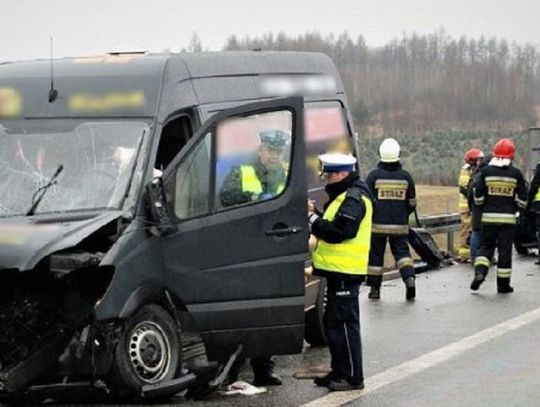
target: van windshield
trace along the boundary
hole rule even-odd
[[[52,186],[46,192],[35,213],[46,213],[115,208],[119,208],[122,203],[130,185],[135,165],[145,131],[149,125],[143,122],[109,122],[66,120],[42,120],[8,121],[0,123],[0,217],[25,215],[40,193],[35,193],[47,184],[61,164],[63,169]]]

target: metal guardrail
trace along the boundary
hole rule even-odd
[[[460,229],[461,218],[459,213],[450,213],[446,214],[442,214],[423,216],[419,217],[420,225],[433,235],[447,233],[447,253],[452,253],[454,246],[454,238],[453,234]],[[416,225],[410,225],[413,227]]]

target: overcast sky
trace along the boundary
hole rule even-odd
[[[168,49],[175,51],[187,45],[193,32],[197,32],[204,46],[218,51],[230,34],[241,36],[283,31],[289,34],[297,34],[317,30],[324,34],[347,31],[354,37],[361,33],[369,46],[381,45],[405,32],[430,33],[443,27],[452,36],[466,35],[470,37],[492,36],[522,43],[528,42],[540,46],[540,0],[190,0],[0,0],[0,61],[49,57],[49,36],[54,38],[55,56],[76,56],[123,50],[138,50],[161,51]]]

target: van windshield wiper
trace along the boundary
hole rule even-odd
[[[60,164],[52,176],[47,184],[41,187],[33,194],[32,201],[32,206],[26,214],[26,216],[30,216],[34,215],[37,208],[47,191],[52,185],[56,184],[56,179],[62,171],[64,167]],[[36,197],[41,191],[41,195],[36,199]]]

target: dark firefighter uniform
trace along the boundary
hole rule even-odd
[[[312,214],[309,219],[312,233],[318,240],[313,256],[314,274],[326,277],[328,290],[324,321],[331,357],[331,373],[324,378],[316,379],[315,384],[335,390],[363,389],[363,372],[359,309],[359,288],[367,272],[370,243],[372,212],[372,204],[367,186],[353,172],[340,182],[328,184],[325,189],[330,198],[323,215]],[[332,170],[330,163],[337,160],[333,154],[320,156],[324,171]]]
[[[530,185],[529,196],[529,203],[531,207],[532,211],[534,211],[536,215],[535,217],[536,223],[536,232],[538,244],[539,252],[539,258],[536,264],[540,264],[540,161],[536,166],[534,176],[532,180]],[[540,146],[533,148],[533,151],[540,151]]]
[[[395,259],[404,283],[410,278],[414,279],[415,274],[408,244],[409,225],[409,216],[416,206],[416,195],[414,182],[410,174],[402,168],[400,162],[384,162],[380,161],[377,168],[369,173],[366,181],[374,198],[374,211],[371,244],[367,283],[371,288],[370,299],[379,299],[379,291],[382,281],[382,273],[387,239],[389,242],[391,251]],[[407,286],[407,299],[414,298],[415,292]]]
[[[510,285],[512,258],[513,235],[516,222],[516,212],[519,208],[525,208],[527,204],[527,189],[524,178],[520,170],[512,166],[510,158],[513,158],[513,142],[511,154],[506,154],[508,158],[498,156],[497,147],[501,142],[506,140],[511,143],[509,139],[502,139],[494,148],[494,157],[486,167],[482,169],[478,181],[474,187],[474,203],[482,207],[481,225],[481,242],[480,251],[474,262],[475,270],[475,276],[471,285],[471,290],[478,290],[488,272],[490,264],[489,260],[496,247],[499,254],[497,269],[497,288],[499,293],[508,293],[514,291]]]

